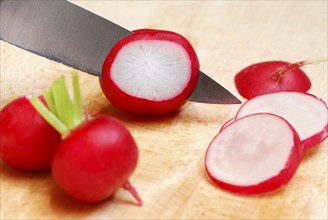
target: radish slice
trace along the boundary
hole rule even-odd
[[[300,137],[304,149],[307,149],[320,143],[328,137],[328,109],[325,103],[320,99],[310,94],[298,92],[279,92],[258,96],[245,102],[239,110],[236,116],[236,120],[247,115],[262,112],[269,112],[280,116],[286,119],[297,131]]]
[[[212,141],[207,150],[205,160],[206,171],[209,178],[212,182],[226,190],[242,194],[258,194],[271,191],[287,183],[292,177],[296,171],[300,163],[302,156],[302,151],[298,134],[292,126],[284,119],[278,116],[267,113],[259,113],[244,117],[232,123],[219,133]]]
[[[111,103],[122,110],[133,113],[142,114],[164,114],[175,110],[182,106],[187,98],[195,88],[198,78],[199,66],[199,62],[196,54],[190,43],[182,36],[173,32],[156,30],[145,29],[134,31],[133,34],[119,41],[112,49],[104,62],[100,82],[102,90]]]

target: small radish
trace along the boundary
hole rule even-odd
[[[0,158],[13,167],[24,170],[33,171],[37,171],[48,170],[50,167],[53,155],[57,146],[61,140],[61,137],[59,133],[45,121],[33,107],[29,101],[30,97],[28,96],[22,96],[12,101],[3,108],[0,112],[0,134],[1,138],[0,145]],[[39,98],[44,102],[44,97]]]
[[[63,191],[80,201],[87,202],[97,202],[105,199],[114,193],[119,187],[123,187],[129,189],[130,185],[128,179],[135,169],[138,159],[138,150],[135,141],[129,132],[123,124],[114,118],[107,116],[100,116],[86,121],[72,131],[60,144],[54,158],[52,166],[52,174],[55,181]],[[137,195],[136,197],[141,205],[141,201]]]
[[[138,159],[138,148],[132,136],[128,130],[120,121],[109,116],[100,116],[90,119],[84,119],[82,109],[79,85],[77,75],[73,75],[72,82],[73,82],[74,102],[70,100],[66,85],[63,76],[55,81],[52,85],[45,93],[46,100],[50,110],[45,107],[43,103],[36,98],[32,96],[31,103],[48,122],[62,134],[63,139],[58,146],[54,155],[51,169],[54,180],[61,189],[69,195],[78,200],[84,202],[98,202],[104,200],[110,196],[120,187],[122,187],[130,192],[136,199],[139,205],[142,205],[142,201],[137,192],[128,180],[136,167]]]
[[[302,159],[302,152],[299,136],[293,127],[284,119],[278,116],[267,113],[257,113],[259,114],[248,115],[233,122],[218,134],[210,144],[206,152],[205,161],[206,172],[209,178],[213,183],[226,190],[241,194],[259,194],[268,192],[274,190],[287,183],[292,177],[296,171]]]
[[[301,140],[303,149],[308,149],[324,141],[328,136],[328,109],[324,101],[310,94],[298,92],[275,92],[277,93],[266,94],[253,98],[244,103],[239,110],[236,116],[236,120],[250,114],[266,112],[278,115],[284,118],[295,128],[299,135]]]
[[[117,107],[125,111],[138,114],[149,114],[153,115],[169,113],[181,107],[186,101],[187,97],[191,94],[195,87],[198,79],[199,67],[199,62],[195,51],[190,43],[182,36],[174,32],[159,30],[144,29],[135,31],[130,35],[117,42],[106,58],[102,68],[102,74],[99,80],[102,90],[111,103]]]
[[[313,64],[315,62],[303,61],[295,63],[290,63],[282,61],[268,61],[254,64],[247,67],[243,69],[237,73],[234,80],[237,89],[240,95],[247,99],[249,99],[259,95],[275,92],[282,91],[292,91],[307,92],[311,87],[311,83],[308,77],[299,67],[309,64]]]

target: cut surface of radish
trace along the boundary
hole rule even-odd
[[[174,97],[181,93],[187,85],[191,76],[191,66],[189,56],[183,47],[176,43],[168,41],[156,40],[142,40],[131,42],[120,49],[111,67],[111,78],[116,85],[129,95],[149,100],[160,101],[169,99]]]
[[[266,112],[278,115],[284,118],[295,128],[299,135],[304,149],[310,148],[326,139],[328,135],[328,110],[326,104],[321,100],[310,94],[298,92],[279,92],[262,95],[249,100],[243,104],[236,115],[236,120],[247,115],[262,112]]]
[[[244,117],[232,123],[219,133],[212,141],[206,153],[205,162],[206,170],[209,178],[217,185],[229,191],[245,194],[257,194],[271,191],[286,183],[291,179],[300,163],[302,156],[302,152],[299,137],[294,128],[284,119],[276,115],[265,113],[260,113]]]
[[[141,114],[151,114],[155,115],[169,113],[181,107],[192,92],[196,86],[199,72],[199,62],[196,54],[191,44],[182,36],[176,33],[168,31],[147,29],[135,31],[130,35],[117,42],[112,49],[105,60],[102,69],[102,74],[99,79],[102,90],[111,103],[122,110],[132,113]]]

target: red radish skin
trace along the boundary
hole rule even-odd
[[[235,193],[253,195],[265,193],[272,191],[288,183],[295,173],[302,159],[302,151],[299,137],[295,129],[284,119],[276,115],[265,113],[258,113],[260,114],[249,115],[235,121],[228,126],[214,138],[206,152],[205,161],[206,173],[210,180],[216,185],[224,189]],[[276,145],[278,139],[280,144]],[[242,146],[250,147],[244,149]]]
[[[282,91],[290,91],[307,92],[311,88],[311,84],[310,80],[306,74],[299,67],[306,64],[305,61],[296,63],[292,63],[281,61],[268,61],[251,65],[243,69],[237,73],[234,79],[236,87],[240,95],[247,99],[250,99],[257,96],[264,94]]]
[[[61,140],[60,134],[45,121],[33,107],[30,103],[28,96],[22,96],[12,101],[3,108],[0,112],[0,134],[1,138],[0,145],[0,151],[1,159],[10,165],[18,169],[30,171],[39,171],[48,170],[50,167],[53,155],[57,146]],[[43,97],[40,97],[40,100],[44,101]]]
[[[247,115],[262,112],[269,112],[280,116],[286,119],[297,131],[300,137],[302,144],[304,150],[308,149],[317,145],[324,141],[328,136],[328,108],[325,102],[311,94],[298,92],[275,92],[277,93],[266,94],[256,97],[245,102],[237,112],[236,119],[238,119]]]
[[[195,87],[198,79],[199,67],[199,62],[195,51],[190,43],[182,36],[176,33],[168,31],[147,29],[135,30],[132,34],[117,42],[108,55],[103,65],[101,78],[99,78],[101,87],[105,95],[112,104],[120,109],[131,113],[138,114],[156,115],[169,113],[178,109],[186,102],[187,97],[191,94]]]
[[[55,181],[61,189],[69,195],[78,200],[84,202],[99,202],[111,196],[119,187],[123,187],[129,191],[137,200],[140,206],[142,202],[136,191],[128,180],[136,167],[138,159],[138,151],[136,143],[130,133],[120,121],[108,116],[101,116],[84,122],[70,133],[60,144],[55,154],[52,166],[52,174]]]

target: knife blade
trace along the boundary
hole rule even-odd
[[[117,41],[131,34],[132,32],[118,25],[95,14],[67,1],[62,0],[42,1],[9,1],[1,0],[0,4],[1,12],[1,22],[0,39],[23,49],[82,71],[93,75],[100,76],[103,62],[111,49]],[[241,103],[236,97],[223,87],[201,71],[200,70],[198,82],[194,91],[187,100],[197,102],[219,104],[237,104]]]

